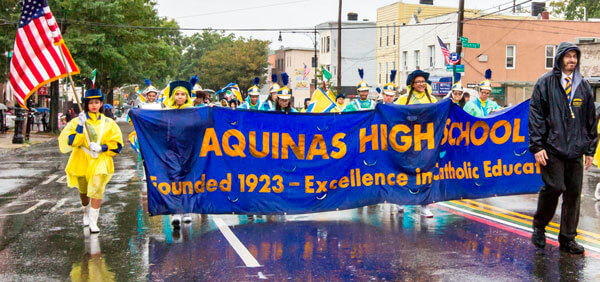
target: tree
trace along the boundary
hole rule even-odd
[[[569,20],[584,20],[584,6],[587,10],[587,18],[600,18],[600,1],[594,0],[558,0],[550,2],[549,6],[552,7],[552,14],[555,16],[563,16]]]
[[[81,76],[75,77],[76,83],[91,76],[91,70],[97,69],[96,87],[109,94],[113,87],[131,83],[143,84],[144,78],[149,78],[157,85],[164,85],[172,76],[176,76],[180,64],[183,37],[178,30],[179,26],[175,21],[159,17],[155,8],[156,2],[149,0],[122,0],[100,1],[78,0],[56,0],[49,3],[54,16],[57,20],[66,43],[81,71]],[[12,49],[17,28],[16,23],[20,13],[18,1],[2,0],[0,7],[3,13],[2,18],[11,24],[0,25],[3,32],[0,38],[3,50]]]
[[[253,39],[237,38],[232,34],[226,35],[222,32],[212,31],[206,31],[201,34],[195,34],[185,40],[185,50],[180,71],[180,79],[185,79],[197,74],[202,87],[217,90],[232,82],[237,82],[243,92],[254,84],[251,83],[255,77],[260,77],[261,81],[265,81],[264,77],[266,73],[267,64],[267,56],[269,41],[265,41]]]

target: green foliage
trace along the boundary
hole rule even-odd
[[[91,70],[97,69],[96,87],[107,93],[111,88],[124,84],[134,83],[143,84],[144,78],[150,78],[157,86],[166,84],[170,77],[176,75],[181,57],[182,43],[183,38],[178,30],[178,23],[159,17],[153,0],[122,0],[100,1],[78,0],[57,0],[48,3],[61,29],[65,42],[81,71],[81,75],[74,77],[77,83],[91,76]],[[0,8],[3,12],[2,18],[15,22],[21,12],[16,1],[1,0]],[[1,26],[3,32],[0,38],[3,50],[12,49],[17,28],[16,24]],[[173,28],[175,29],[145,29],[122,27],[122,25]]]
[[[555,16],[564,16],[568,20],[584,20],[584,7],[588,8],[587,9],[587,18],[600,18],[600,1],[596,0],[557,0],[555,1],[551,1],[549,5],[552,9],[552,14]]]
[[[268,67],[267,56],[269,42],[260,40],[252,39],[237,38],[232,34],[226,35],[222,32],[210,31],[206,31],[201,34],[196,33],[185,40],[186,51],[183,55],[182,65],[180,73],[182,77],[190,77],[196,74],[199,76],[199,83],[205,88],[217,90],[232,82],[238,83],[243,93],[254,84],[252,82],[255,77],[260,77],[263,82],[265,81],[266,68]]]

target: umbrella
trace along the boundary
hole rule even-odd
[[[0,110],[8,110],[8,107],[7,109],[6,105],[0,103]]]
[[[104,109],[111,109],[114,107],[112,105],[108,104],[104,104]]]
[[[45,107],[41,107],[34,109],[38,112],[45,112],[49,111],[49,108]]]

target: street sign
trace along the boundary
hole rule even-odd
[[[478,43],[463,43],[463,47],[466,48],[480,48],[480,44]]]
[[[450,60],[452,64],[457,64],[459,62],[460,58],[458,54],[459,53],[453,52],[452,52],[449,57]]]
[[[464,72],[465,70],[464,65],[455,65],[456,67],[456,72]],[[453,65],[449,64],[446,69],[448,70],[446,71],[453,71]]]
[[[46,96],[48,95],[48,91],[47,87],[43,86],[44,87],[41,87],[37,90],[38,96]]]
[[[471,88],[473,89],[477,88],[477,84],[473,83],[468,83],[467,86],[467,88]]]
[[[468,38],[464,37],[460,37],[461,42],[464,44],[464,43],[468,43]]]

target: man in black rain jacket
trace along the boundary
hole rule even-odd
[[[545,228],[554,215],[560,195],[563,194],[559,240],[561,250],[573,254],[580,254],[584,253],[584,248],[575,242],[579,217],[580,203],[583,176],[584,162],[582,158],[585,154],[585,170],[591,166],[596,146],[597,134],[594,101],[591,88],[588,82],[584,80],[579,70],[581,54],[580,49],[574,44],[567,42],[563,42],[558,47],[553,70],[540,77],[535,86],[530,103],[529,120],[529,150],[535,154],[535,159],[541,167],[541,175],[545,186],[540,189],[537,210],[534,216],[532,241],[537,248],[545,248]]]

